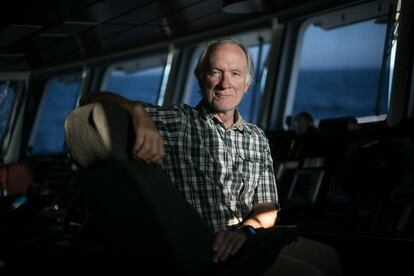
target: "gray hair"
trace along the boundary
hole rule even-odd
[[[203,79],[210,65],[210,57],[212,53],[219,45],[228,44],[233,44],[239,46],[244,53],[246,57],[247,64],[246,73],[246,81],[247,83],[253,80],[254,68],[253,61],[246,46],[239,41],[230,39],[222,40],[214,41],[210,42],[204,49],[201,54],[199,58],[196,66],[194,70],[194,74],[198,81],[200,88],[202,87]]]

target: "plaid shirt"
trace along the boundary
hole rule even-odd
[[[152,106],[145,106],[145,109],[150,115],[164,139],[165,155],[161,164],[177,189],[182,192],[188,201],[206,222],[212,232],[228,229],[237,226],[250,215],[253,205],[257,203],[274,203],[278,209],[278,199],[273,169],[273,164],[267,139],[263,131],[256,126],[243,121],[239,113],[236,113],[238,119],[234,125],[228,129],[207,111],[201,102],[196,108],[181,104],[167,108]]]

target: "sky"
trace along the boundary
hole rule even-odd
[[[380,67],[382,58],[386,26],[385,24],[376,24],[372,21],[368,21],[339,28],[327,31],[315,26],[310,25],[305,32],[303,46],[300,58],[301,69],[324,69],[347,68],[357,68]]]

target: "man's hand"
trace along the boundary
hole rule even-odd
[[[138,160],[142,160],[148,163],[160,163],[165,153],[163,144],[163,140],[160,134],[155,125],[149,116],[140,105],[136,105],[130,112],[132,120],[132,124],[134,129],[135,135],[135,141],[132,150],[132,154],[134,159]]]
[[[235,255],[246,241],[246,235],[243,231],[239,230],[234,231],[221,231],[216,234],[213,244],[213,250],[215,253],[213,260],[216,264],[221,261],[225,261],[230,255]]]
[[[137,160],[142,160],[148,163],[160,163],[165,153],[163,145],[163,140],[155,125],[148,114],[145,112],[143,107],[137,103],[126,99],[119,95],[109,92],[102,91],[98,93],[90,93],[82,97],[80,101],[81,106],[95,102],[104,101],[112,101],[123,107],[130,114],[135,135],[135,141],[132,150],[132,157]]]

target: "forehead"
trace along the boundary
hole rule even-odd
[[[238,66],[242,66],[243,70],[247,63],[246,55],[242,49],[236,44],[230,43],[221,44],[216,46],[212,51],[210,55],[210,64],[212,65],[225,64],[240,67]]]

